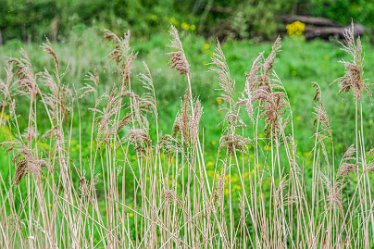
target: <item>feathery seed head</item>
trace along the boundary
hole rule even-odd
[[[313,101],[318,102],[322,101],[321,100],[321,90],[319,85],[317,84],[319,83],[313,82],[312,85],[314,89],[315,87],[315,94],[313,98]]]
[[[339,85],[340,83],[341,92],[348,92],[352,90],[355,99],[360,100],[362,99],[363,93],[365,91],[369,91],[368,87],[364,81],[363,76],[363,68],[362,47],[360,38],[355,39],[354,30],[354,24],[352,23],[351,27],[347,29],[344,34],[345,43],[341,49],[351,56],[351,62],[344,61],[340,61],[341,64],[343,64],[346,70],[344,76],[338,79]]]
[[[216,72],[221,90],[223,91],[222,96],[221,96],[223,100],[231,106],[233,106],[235,101],[234,102],[233,94],[235,83],[235,82],[231,77],[229,68],[227,64],[226,59],[222,50],[220,43],[217,40],[217,46],[213,55],[211,64],[212,66],[212,71]]]
[[[57,72],[59,70],[60,66],[60,64],[56,53],[52,47],[48,38],[47,37],[46,41],[47,42],[42,45],[43,50],[53,58]]]
[[[164,135],[166,136],[161,137],[159,142],[158,145],[158,150],[163,150],[167,153],[177,153],[181,151],[182,151],[182,149],[178,142],[173,136],[169,135]]]
[[[135,151],[136,151],[141,154],[145,154],[144,153],[149,146],[151,146],[152,142],[149,136],[143,129],[134,128],[130,130],[126,137],[126,141],[127,140],[135,146]]]
[[[21,59],[12,58],[8,61],[11,65],[15,66],[16,70],[16,74],[19,80],[20,85],[21,89],[25,90],[25,93],[27,93],[33,101],[36,97],[37,93],[37,85],[34,73],[33,73],[30,61],[25,51],[21,49]]]
[[[268,57],[266,58],[264,63],[263,66],[263,71],[261,77],[261,81],[262,85],[269,86],[270,84],[270,73],[273,68],[274,63],[276,56],[279,51],[281,47],[281,38],[278,36],[272,47],[272,50]]]
[[[193,111],[192,116],[189,123],[189,130],[192,138],[194,142],[196,142],[198,141],[199,129],[199,125],[202,114],[202,109],[201,104],[199,100],[196,100],[196,102],[195,107]]]
[[[226,147],[230,153],[235,153],[236,150],[243,152],[248,144],[250,143],[250,139],[245,138],[239,135],[231,134],[227,135],[225,135],[221,137],[220,142],[220,147]]]
[[[170,30],[170,34],[172,38],[170,46],[174,51],[170,52],[170,67],[176,70],[181,74],[184,75],[189,75],[190,73],[190,69],[189,64],[186,58],[181,41],[180,42],[179,34],[176,28],[172,25]]]

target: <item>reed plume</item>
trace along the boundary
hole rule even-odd
[[[14,66],[16,70],[16,74],[19,80],[19,84],[21,88],[25,93],[29,95],[33,101],[36,97],[38,89],[34,73],[33,72],[30,60],[26,52],[27,51],[21,50],[21,59],[11,58],[9,61],[10,64]]]
[[[217,41],[217,45],[214,53],[212,57],[211,67],[213,71],[217,74],[220,88],[222,89],[222,93],[221,97],[228,105],[233,106],[235,102],[234,100],[233,93],[235,85],[234,81],[231,77],[229,68],[227,64],[226,59],[222,50],[220,43]]]
[[[176,28],[172,25],[170,30],[170,34],[172,38],[170,46],[173,50],[173,51],[169,53],[170,57],[170,66],[181,74],[184,75],[189,75],[190,73],[190,67],[185,55],[182,44],[179,37],[179,34]]]
[[[356,99],[361,100],[364,91],[369,91],[369,90],[363,78],[363,67],[362,46],[360,38],[355,39],[354,30],[354,26],[352,22],[351,27],[345,30],[344,36],[345,40],[345,44],[343,44],[342,50],[351,56],[351,61],[340,61],[341,64],[343,64],[346,70],[345,75],[338,79],[342,93],[343,92],[348,92],[352,90],[353,94]]]

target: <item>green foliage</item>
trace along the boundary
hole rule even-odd
[[[194,0],[186,1],[182,4],[174,0],[160,0],[156,1],[146,0],[116,0],[112,1],[98,0],[85,1],[81,0],[40,0],[36,1],[24,0],[15,1],[7,0],[0,0],[0,30],[3,41],[8,41],[15,38],[26,40],[40,41],[46,37],[64,39],[73,28],[83,26],[95,26],[101,30],[105,28],[112,30],[117,33],[121,33],[129,29],[138,36],[149,36],[155,32],[167,28],[171,23],[184,29],[182,23],[189,24],[184,26],[188,29],[188,25],[192,25],[202,34],[206,36],[211,35],[222,38],[232,37],[247,38],[273,39],[279,30],[285,29],[277,17],[284,14],[306,14],[330,18],[342,24],[348,24],[352,19],[369,27],[374,27],[374,2],[367,0],[310,0],[306,1],[294,0],[278,0],[262,1],[258,0],[234,1],[214,1],[208,0],[198,1]]]
[[[98,0],[87,1],[79,0],[71,0],[67,1],[63,0],[43,0],[35,1],[23,0],[17,1],[1,0],[0,19],[0,31],[5,42],[16,38],[24,40],[28,40],[41,41],[45,36],[49,36],[53,38],[53,32],[57,32],[60,38],[66,37],[72,29],[76,27],[89,26],[96,26],[101,30],[105,28],[110,29],[118,33],[122,33],[130,28],[133,33],[144,36],[156,31],[161,28],[167,28],[171,23],[177,26],[183,21],[188,23],[197,22],[197,17],[189,15],[190,11],[191,5],[180,5],[177,1],[167,0],[152,1],[146,0],[133,0],[129,1],[119,0],[112,1]],[[179,23],[170,22],[170,18],[174,18]]]
[[[374,27],[374,2],[370,0],[311,0],[309,9],[311,14],[318,16],[326,17],[336,21],[342,24],[349,24],[352,20],[356,22],[361,23],[370,27]]]
[[[57,15],[58,11],[55,1],[48,0],[36,1],[21,0],[17,1],[3,0],[0,3],[0,31],[4,40],[19,38],[26,40],[30,39],[35,36],[46,36],[49,32],[51,23],[54,17]]]
[[[290,12],[296,1],[297,0],[283,0],[279,1],[275,0],[265,1],[253,0],[249,0],[239,5],[234,14],[232,19],[232,23],[233,27],[241,37],[245,38],[258,37],[266,38],[267,39],[272,38],[275,36],[280,24],[278,19],[275,17],[281,14],[286,14]]]

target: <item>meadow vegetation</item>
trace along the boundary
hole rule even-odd
[[[31,43],[18,53],[19,43],[11,42],[0,48],[0,65],[4,70],[0,74],[0,161],[2,165],[0,180],[0,244],[2,248],[321,248],[370,248],[374,246],[373,180],[374,162],[373,104],[367,79],[373,79],[374,48],[364,42],[364,54],[360,38],[354,38],[352,29],[347,30],[345,41],[339,46],[319,41],[306,43],[299,37],[278,39],[272,44],[230,40],[223,45],[186,33],[181,36],[172,25],[168,39],[161,33],[150,38],[132,39],[130,32],[121,37],[109,31],[104,32],[105,44],[93,29],[74,33],[63,43],[46,43],[41,47]]]

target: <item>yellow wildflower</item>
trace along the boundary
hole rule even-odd
[[[272,146],[266,145],[264,147],[264,151],[271,151],[272,148],[270,147]]]
[[[40,142],[42,141],[37,141],[37,143],[38,147],[45,150],[49,150],[50,149],[50,145],[48,143]]]
[[[214,176],[214,171],[213,170],[209,170],[208,169],[207,174],[210,178],[213,178]]]
[[[323,58],[325,61],[329,61],[330,59],[329,55],[323,55]]]
[[[2,112],[0,112],[0,125],[4,125],[6,122],[7,121],[11,118],[10,117],[9,115]]]
[[[239,181],[240,179],[238,175],[236,174],[232,176],[232,180],[230,180],[234,183]]]
[[[168,22],[173,25],[176,26],[180,25],[179,24],[179,23],[176,19],[175,17],[172,17],[168,19]]]
[[[231,175],[229,174],[228,173],[225,177],[225,182],[227,183],[231,182]]]
[[[188,23],[184,22],[182,22],[181,27],[182,29],[187,31],[190,30],[190,25]]]
[[[288,35],[293,36],[293,35],[297,36],[301,36],[303,33],[305,29],[305,24],[299,21],[296,21],[292,23],[286,25],[287,33]]]
[[[158,20],[158,16],[153,14],[153,15],[150,16],[150,19],[155,22],[159,21]]]
[[[312,157],[312,152],[308,151],[310,152],[305,152],[303,153],[305,157],[309,157],[308,158]]]
[[[11,140],[13,138],[12,134],[10,130],[7,126],[3,125],[4,126],[0,126],[0,139]]]
[[[217,97],[216,100],[217,104],[220,105],[223,103],[223,99],[221,97]]]
[[[233,186],[233,190],[238,191],[240,191],[242,189],[241,186],[236,184],[236,185]]]
[[[196,25],[192,24],[190,27],[191,31],[195,31],[196,29]]]

